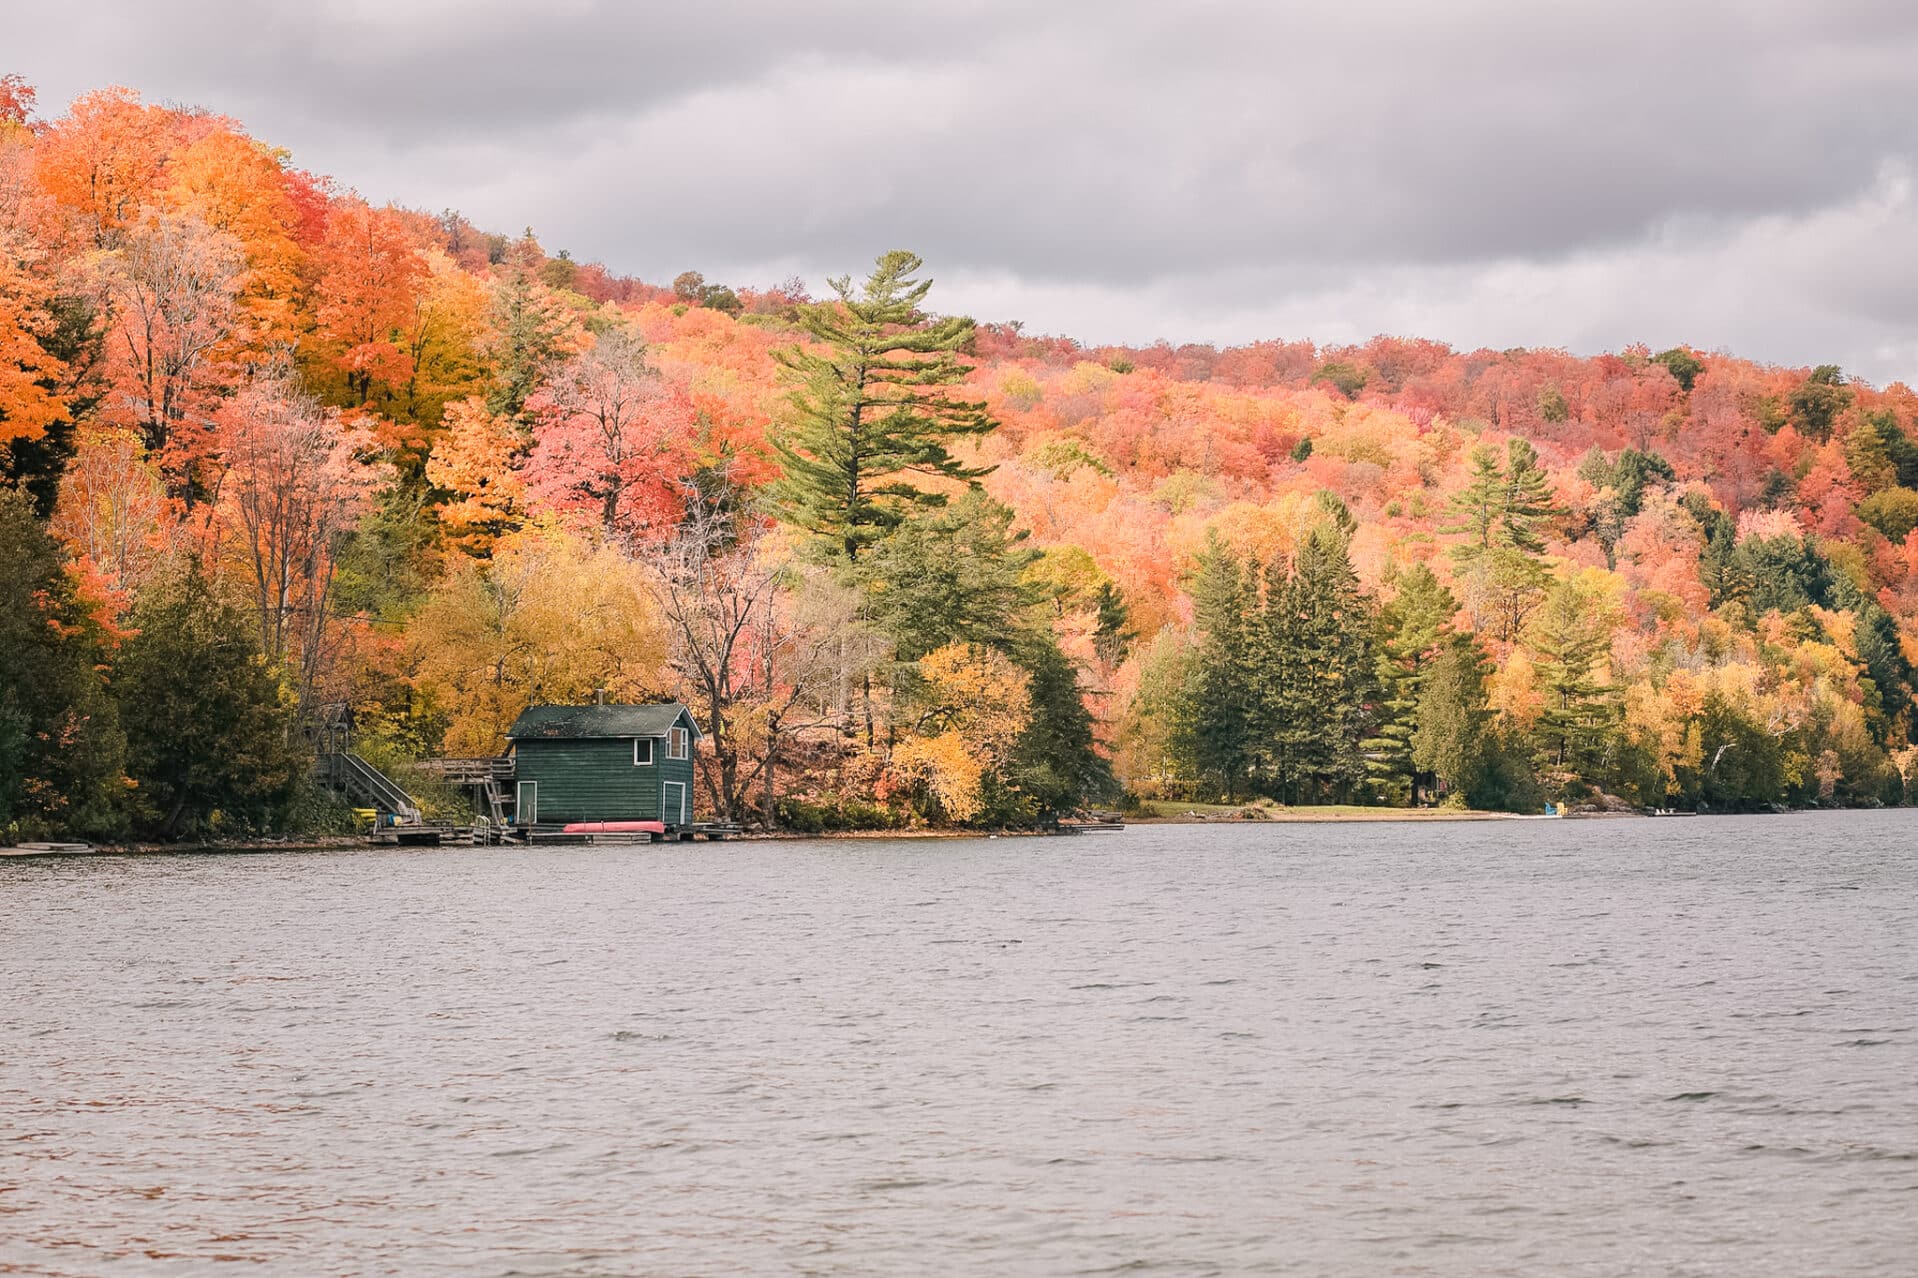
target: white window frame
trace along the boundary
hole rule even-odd
[[[668,739],[667,758],[674,760],[687,760],[690,756],[690,733],[686,728],[675,726],[669,730]]]
[[[522,825],[537,824],[537,794],[538,782],[533,780],[519,780],[516,785],[515,800],[515,823]]]
[[[633,766],[638,767],[652,767],[655,761],[653,743],[653,738],[641,737],[633,739]],[[645,759],[640,759],[640,751],[642,744],[645,748]]]

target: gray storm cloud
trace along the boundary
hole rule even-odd
[[[460,210],[492,228],[536,227],[545,243],[657,280],[689,268],[741,283],[855,271],[882,247],[911,245],[934,265],[943,304],[1095,341],[1345,339],[1405,331],[1468,345],[1564,345],[1577,350],[1683,341],[1787,363],[1838,362],[1877,381],[1918,378],[1918,219],[1909,184],[1918,142],[1918,11],[1902,4],[1407,3],[969,4],[938,7],[733,2],[692,5],[427,0],[277,6],[83,1],[14,15],[0,62],[41,84],[46,108],[110,82],[226,113],[373,199]]]

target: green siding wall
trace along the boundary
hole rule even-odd
[[[654,741],[654,765],[634,766],[632,739],[527,739],[515,743],[517,782],[537,782],[537,820],[540,825],[587,821],[661,820],[662,782],[671,781],[685,783],[689,799],[693,799],[693,760],[668,760],[664,738]],[[677,811],[665,818],[676,823]]]

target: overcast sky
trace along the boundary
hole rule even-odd
[[[1358,340],[1380,332],[1436,337],[1460,346],[1553,345],[1587,353],[1640,341],[1717,348],[1785,364],[1835,363],[1878,382],[1918,380],[1918,7],[1905,0],[1578,0],[1319,0],[1158,0],[856,4],[821,0],[303,0],[68,0],[9,5],[0,63],[41,86],[43,115],[90,87],[123,82],[155,100],[218,110],[374,201],[460,210],[489,230],[535,228],[544,244],[660,283],[689,268],[737,285],[861,272],[879,250],[907,246],[929,260],[938,307],[1096,341]]]

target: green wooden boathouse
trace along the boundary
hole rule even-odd
[[[642,705],[596,704],[579,706],[535,705],[523,711],[507,734],[515,760],[515,824],[524,827],[598,821],[661,821],[671,828],[691,829],[694,819],[694,745],[702,733],[686,707],[678,703]]]

